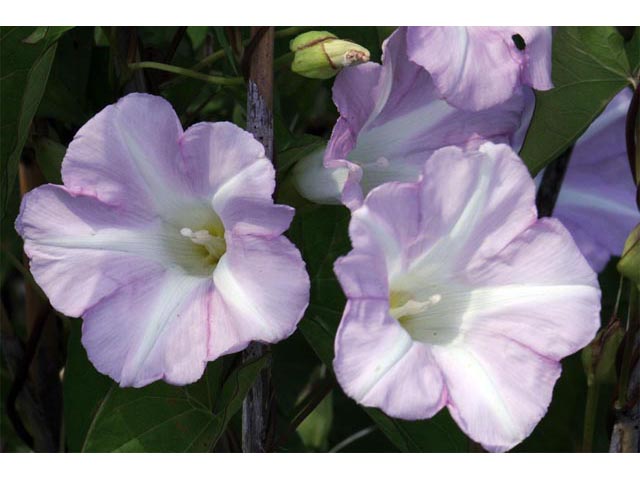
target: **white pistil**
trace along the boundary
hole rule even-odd
[[[213,260],[217,261],[226,251],[226,243],[222,237],[212,235],[208,230],[199,230],[194,232],[189,228],[184,227],[180,231],[181,235],[190,239],[195,244],[204,246],[209,254],[207,260]]]
[[[400,318],[414,315],[422,313],[431,306],[435,305],[441,301],[442,297],[440,294],[433,294],[427,301],[419,302],[412,299],[409,300],[405,303],[398,307],[391,308],[390,313],[393,317],[399,320]]]

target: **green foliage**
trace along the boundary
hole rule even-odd
[[[617,266],[619,272],[624,276],[630,279],[638,288],[640,291],[640,225],[639,223],[630,234],[626,241],[621,258]]]
[[[0,27],[0,90],[2,94],[2,101],[0,105],[0,165],[1,169],[0,186],[0,207],[3,215],[16,178],[19,159],[29,131],[30,124],[36,112],[45,89],[56,50],[57,40],[69,27],[41,27],[34,31],[33,27]]]
[[[121,388],[108,378],[98,373],[89,362],[80,341],[80,326],[75,322],[70,338],[64,384],[64,414],[68,450],[78,452],[204,452],[211,451],[224,432],[232,417],[240,409],[243,399],[254,380],[267,361],[265,357],[234,369],[223,380],[223,360],[210,363],[201,381],[185,387],[175,387],[159,381],[141,389]]]
[[[635,78],[640,78],[640,27],[635,27],[633,36],[625,45],[625,49],[628,57],[631,69]]]
[[[93,49],[93,28],[80,27],[71,31],[59,39],[55,57],[45,91],[37,113],[38,116],[56,120],[79,127],[91,117],[91,108],[87,94]]]
[[[66,152],[66,147],[52,139],[45,137],[37,137],[33,143],[36,159],[41,170],[47,182],[57,184],[62,184],[61,173],[61,168],[63,159]]]
[[[559,27],[554,36],[552,74],[555,87],[550,91],[536,92],[536,106],[529,130],[520,154],[533,176],[537,173],[571,146],[622,88],[630,84],[631,68],[625,51],[623,38],[614,27]]]

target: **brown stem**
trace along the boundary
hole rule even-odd
[[[551,217],[554,210],[568,165],[571,154],[572,148],[569,148],[555,160],[547,166],[544,172],[542,180],[536,196],[536,205],[539,217]]]
[[[252,27],[252,37],[257,39],[248,61],[247,129],[264,147],[267,158],[273,159],[273,119],[272,112],[273,90],[273,55],[274,33],[273,27]],[[269,427],[273,417],[273,392],[271,378],[271,367],[269,362],[264,368],[249,391],[243,403],[242,426],[242,452],[268,452]],[[243,353],[243,361],[248,362],[265,355],[269,350],[269,346],[253,341]]]
[[[610,452],[640,452],[640,362],[637,354],[640,349],[640,293],[633,283],[630,287],[629,309],[627,323],[627,330],[623,350],[622,366],[619,377],[618,388],[618,399],[615,404],[616,416],[616,421],[613,428],[610,446]]]

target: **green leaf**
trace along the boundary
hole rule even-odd
[[[633,36],[625,45],[625,47],[630,66],[634,76],[637,80],[640,75],[640,27],[635,27]]]
[[[333,412],[332,393],[330,392],[304,420],[297,428],[297,432],[300,436],[305,446],[312,451],[326,451],[328,447],[329,434],[333,420]]]
[[[61,167],[64,156],[66,153],[66,147],[51,139],[44,137],[38,137],[33,141],[36,159],[41,170],[47,182],[57,184],[62,184],[61,173]]]
[[[346,300],[333,272],[333,263],[338,257],[347,253],[351,247],[347,233],[349,213],[345,207],[313,205],[300,209],[289,231],[291,238],[299,247],[307,265],[311,281],[310,304],[299,328],[316,353],[327,366],[331,367],[334,355],[334,339]],[[365,410],[390,440],[402,451],[410,452],[455,451],[466,451],[468,441],[445,410],[429,420],[410,422],[390,418],[378,409],[366,408]]]
[[[89,81],[92,58],[92,49],[93,29],[88,27],[79,27],[68,33],[58,41],[56,53],[45,92],[37,112],[37,117],[45,117],[73,125],[77,129],[93,115],[88,105],[87,86]]]
[[[589,380],[601,383],[608,383],[615,384],[616,380],[616,376],[615,363],[619,347],[625,335],[625,330],[619,321],[615,321],[600,330],[593,341],[581,351],[583,366]]]
[[[56,26],[51,27],[47,26],[39,26],[26,38],[23,41],[23,43],[30,44],[35,44],[40,42],[46,39],[49,41],[54,41],[67,31],[75,27],[72,26],[64,26],[60,27]]]
[[[239,71],[232,48],[228,40],[223,27],[214,27],[214,32],[219,43],[222,47],[225,53],[225,55],[229,63],[233,70],[235,75],[240,75]]]
[[[17,173],[19,159],[28,135],[30,125],[43,95],[56,50],[56,41],[68,27],[50,27],[45,32],[39,31],[34,39],[29,36],[33,33],[33,27],[0,27],[0,90],[2,98],[0,105],[0,190],[0,209],[4,214],[8,199],[11,193]],[[30,39],[31,43],[25,43],[24,39]]]
[[[89,362],[80,341],[80,322],[74,322],[69,342],[68,356],[64,379],[64,411],[67,446],[70,451],[109,452],[209,452],[215,445],[233,416],[239,409],[248,390],[267,361],[264,357],[235,369],[222,384],[223,359],[210,364],[201,380],[187,387],[179,387],[157,382],[143,388],[121,388],[109,378],[98,373]]]
[[[625,243],[622,255],[617,265],[618,272],[629,279],[640,289],[640,224],[638,224],[632,231]]]
[[[190,40],[194,51],[199,50],[204,43],[209,27],[207,26],[188,26],[186,33]]]
[[[536,108],[520,155],[528,167],[532,175],[536,174],[573,144],[602,111],[618,92],[630,83],[631,70],[624,46],[623,38],[614,27],[560,27],[554,35],[552,72],[555,89],[536,93]]]

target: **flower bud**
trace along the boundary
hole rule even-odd
[[[325,79],[333,77],[342,68],[363,63],[369,61],[370,54],[367,49],[355,43],[340,39],[328,31],[310,31],[302,34],[293,39],[290,44],[290,50],[296,53],[291,67],[292,71],[308,78]]]
[[[301,196],[313,202],[321,204],[341,204],[341,193],[347,180],[348,172],[347,168],[324,168],[323,162],[325,147],[323,146],[314,150],[297,162],[292,171],[292,176],[293,184],[295,188]]]

